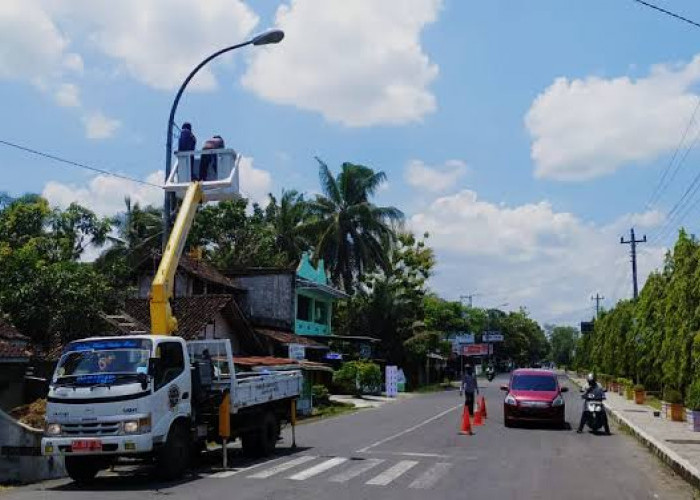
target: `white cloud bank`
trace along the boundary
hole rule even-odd
[[[86,137],[89,139],[97,139],[97,140],[110,138],[114,135],[121,125],[120,121],[107,117],[100,112],[87,113],[83,118],[83,122],[85,127]]]
[[[636,79],[621,77],[608,79],[591,76],[583,79],[558,78],[534,100],[525,118],[525,124],[532,138],[531,156],[535,164],[535,177],[566,181],[581,181],[613,173],[626,164],[647,162],[676,147],[698,100],[698,96],[690,90],[700,81],[700,55],[685,65],[655,65],[646,77]],[[689,132],[690,138],[698,131],[700,126],[696,123]]]
[[[481,305],[494,305],[508,301],[510,309],[525,305],[539,321],[576,321],[590,317],[586,312],[591,305],[590,294],[601,291],[610,304],[621,297],[627,297],[630,287],[626,280],[629,264],[628,248],[619,244],[619,237],[627,233],[631,224],[635,224],[638,235],[662,223],[663,217],[656,211],[625,215],[606,225],[598,225],[585,221],[570,213],[555,211],[547,201],[511,206],[480,200],[474,191],[464,190],[455,194],[437,198],[427,209],[410,217],[410,225],[416,232],[430,232],[429,243],[438,253],[438,266],[432,285],[453,298],[467,292],[481,292]],[[664,248],[648,246],[639,255],[640,287],[649,271],[661,263]]]
[[[256,48],[251,63],[242,80],[242,84],[266,100],[320,113],[329,121],[351,126],[394,125],[418,121],[436,109],[436,99],[428,87],[438,74],[438,68],[423,51],[420,42],[421,31],[436,20],[441,6],[441,0],[296,0],[277,8],[276,26],[286,31],[286,39],[277,46]]]
[[[461,160],[448,160],[443,165],[430,166],[419,160],[411,160],[407,165],[404,172],[404,177],[407,183],[413,187],[435,193],[444,191],[455,187],[455,185],[468,171],[466,163]]]

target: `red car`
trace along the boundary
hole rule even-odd
[[[559,385],[557,376],[552,371],[535,369],[519,369],[512,372],[509,384],[501,387],[502,390],[507,392],[504,402],[504,423],[507,428],[518,422],[536,422],[551,423],[563,427],[565,426],[565,402],[562,393],[569,389]]]

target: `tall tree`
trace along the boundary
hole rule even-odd
[[[265,215],[267,220],[273,227],[275,234],[275,240],[279,249],[286,254],[289,265],[296,265],[302,253],[310,248],[308,238],[304,235],[303,226],[309,220],[309,206],[303,195],[294,190],[283,190],[279,202],[271,193],[269,197],[270,201],[265,209]]]
[[[363,274],[379,269],[389,271],[389,259],[386,250],[395,239],[394,224],[403,222],[403,213],[394,207],[379,207],[369,201],[378,188],[387,178],[383,172],[377,172],[366,166],[343,162],[340,173],[335,178],[326,164],[317,158],[320,167],[319,174],[323,193],[308,204],[313,220],[304,225],[304,229],[311,238],[315,248],[315,257],[324,259],[335,283],[341,285],[346,292],[352,293],[356,282]]]

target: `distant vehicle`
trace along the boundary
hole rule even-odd
[[[506,427],[510,427],[519,422],[536,422],[551,423],[563,428],[565,424],[565,402],[562,393],[568,391],[567,387],[561,387],[555,374],[551,371],[534,369],[516,369],[512,374],[508,385],[501,386],[501,390],[507,392],[504,402],[504,423]]]

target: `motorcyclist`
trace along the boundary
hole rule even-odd
[[[488,365],[486,369],[486,374],[489,381],[493,380],[493,379],[495,375],[495,371],[493,365]]]
[[[579,426],[576,433],[582,433],[584,427],[591,416],[589,411],[587,411],[587,402],[591,400],[602,401],[605,399],[605,392],[597,382],[594,373],[589,373],[587,377],[588,387],[583,391],[582,398],[584,399],[583,410]],[[609,423],[608,422],[607,415],[604,410],[601,414],[603,421],[604,430],[607,435],[610,435]]]

